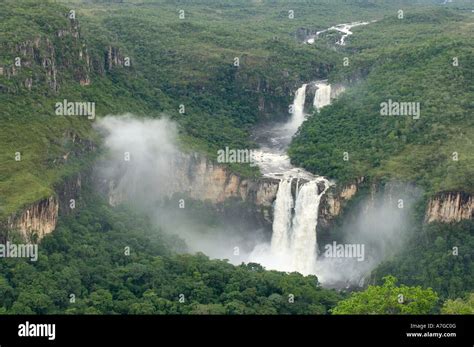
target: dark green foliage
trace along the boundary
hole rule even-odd
[[[372,278],[376,283],[380,283],[383,276],[390,274],[395,276],[403,283],[407,285],[420,285],[433,288],[439,295],[442,300],[457,298],[474,291],[474,224],[471,220],[452,224],[438,223],[432,223],[425,226],[413,235],[403,251],[394,258],[383,263],[372,273]]]
[[[414,181],[425,187],[431,193],[441,191],[457,190],[472,192],[474,188],[472,169],[474,162],[473,134],[474,62],[472,53],[474,48],[470,39],[469,18],[443,10],[431,10],[422,12],[406,12],[404,19],[388,18],[362,28],[349,40],[347,51],[350,63],[348,67],[339,66],[332,76],[337,82],[353,80],[345,94],[319,114],[314,114],[303,126],[291,147],[290,152],[293,162],[314,172],[338,179],[343,182],[362,176],[376,178],[392,178]],[[384,116],[380,114],[381,104],[390,100],[398,102],[420,102],[420,119],[414,119],[410,116]],[[458,58],[459,66],[453,66],[454,57]],[[349,155],[349,160],[343,160],[345,151]],[[454,151],[458,156],[459,160],[453,160]]]
[[[184,248],[180,240],[163,235],[158,229],[152,227],[144,216],[135,214],[124,208],[112,209],[100,200],[87,201],[88,208],[73,216],[62,218],[55,232],[45,237],[39,245],[39,258],[37,262],[21,259],[3,259],[0,264],[0,312],[15,314],[52,314],[56,313],[81,314],[326,314],[342,296],[336,292],[320,288],[316,276],[305,277],[296,273],[287,274],[274,271],[267,271],[257,264],[235,266],[220,260],[211,260],[203,254],[191,255],[173,254],[172,250]],[[131,255],[125,255],[125,247],[129,247]],[[70,302],[71,294],[75,295],[75,303]],[[184,303],[179,301],[180,295],[184,295]],[[290,302],[290,295],[294,295],[294,302]]]

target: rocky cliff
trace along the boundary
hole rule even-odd
[[[262,213],[266,221],[271,223],[272,217],[272,206],[276,196],[279,180],[270,178],[258,178],[254,179],[244,178],[232,172],[225,166],[212,162],[204,156],[196,153],[178,155],[172,163],[173,178],[161,186],[161,192],[169,197],[177,193],[184,194],[190,198],[196,200],[209,202],[215,205],[219,205],[230,199],[236,199],[254,206],[256,213]],[[108,181],[102,180],[102,187],[106,186],[106,191],[111,205],[115,205],[128,200],[127,193],[124,189],[124,185],[121,181],[122,177],[118,177]]]
[[[354,197],[358,192],[361,186],[364,182],[364,177],[362,177],[353,182],[343,185],[334,185],[329,188],[326,194],[321,198],[320,209],[318,216],[318,226],[325,229],[329,228],[334,219],[340,215],[346,203]]]
[[[39,34],[31,39],[16,43],[9,43],[2,46],[3,50],[8,57],[9,64],[0,66],[0,77],[4,76],[3,84],[0,78],[0,90],[15,94],[21,89],[26,89],[30,91],[34,88],[44,91],[49,91],[55,94],[59,92],[62,84],[70,83],[70,76],[83,87],[91,84],[94,74],[101,76],[117,67],[124,67],[126,58],[118,47],[111,45],[104,47],[102,52],[91,54],[86,42],[82,37],[78,20],[65,18],[61,27],[57,28],[53,35]]]
[[[449,223],[464,220],[472,219],[474,215],[474,202],[472,196],[465,192],[441,192],[428,199],[425,215],[425,223],[438,222]],[[363,177],[354,182],[340,187],[336,186],[331,187],[323,198],[320,206],[319,223],[322,227],[329,227],[331,223],[342,211],[347,202],[354,197],[360,190],[364,183]],[[365,202],[364,210],[372,208],[379,202],[375,196],[381,195],[382,199],[393,201],[394,204],[398,204],[399,197],[404,197],[404,204],[411,203],[420,198],[422,194],[421,190],[412,184],[401,182],[390,182],[383,184],[372,183],[368,188],[368,196]]]
[[[432,222],[456,222],[467,219],[472,219],[474,214],[474,202],[472,196],[463,192],[444,192],[436,195],[429,200],[425,216],[425,221],[429,223]]]
[[[32,204],[20,212],[9,217],[7,224],[8,228],[19,232],[25,240],[31,242],[37,241],[54,230],[56,226],[58,217],[59,205],[57,198],[54,195],[41,200]]]
[[[6,223],[7,230],[12,231],[19,232],[26,242],[35,242],[39,241],[46,235],[54,231],[56,227],[59,215],[72,213],[75,209],[79,207],[82,200],[81,198],[82,176],[80,173],[67,178],[55,187],[56,194],[40,200],[33,203],[9,217]]]
[[[56,183],[53,189],[54,193],[37,201],[32,202],[20,210],[8,217],[7,220],[0,223],[3,229],[8,233],[12,231],[19,232],[26,241],[32,242],[36,242],[40,240],[55,229],[59,215],[65,215],[73,212],[81,206],[82,200],[83,176],[89,176],[88,169],[83,169],[83,173],[79,172],[72,174]],[[82,138],[74,131],[68,129],[62,136],[60,142],[64,150],[63,154],[56,157],[50,158],[51,165],[67,165],[69,162],[83,160],[85,156],[96,150],[96,145],[92,141]]]

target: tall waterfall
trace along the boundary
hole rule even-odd
[[[317,82],[316,85],[317,88],[313,102],[313,106],[319,111],[322,107],[329,105],[331,101],[331,85],[326,83],[327,82]]]
[[[283,271],[297,271],[304,275],[316,274],[317,262],[317,235],[316,231],[320,201],[330,184],[325,178],[316,176],[302,169],[293,167],[290,163],[285,148],[278,147],[274,148],[266,148],[261,154],[257,163],[266,176],[280,179],[274,207],[271,243],[257,245],[248,260],[260,263],[268,268]],[[273,132],[281,136],[280,130],[291,138],[305,119],[304,108],[307,84],[303,84],[295,93],[292,117],[284,126]],[[317,89],[313,103],[317,110],[329,104],[331,100],[331,86],[325,81],[319,81],[315,83]],[[278,171],[283,166],[284,170]]]
[[[329,186],[328,182],[323,178],[316,178],[315,180],[305,183],[301,188],[296,199],[295,209],[295,213],[292,224],[290,252],[292,253],[293,268],[297,271],[305,275],[315,273],[315,269],[317,256],[317,237],[316,230],[318,215],[319,205],[321,198]],[[319,193],[318,182],[323,182],[325,187],[323,191]]]
[[[274,206],[273,230],[270,250],[273,257],[280,258],[278,262],[281,269],[299,272],[306,275],[315,273],[317,254],[317,238],[316,230],[319,206],[321,198],[329,186],[329,182],[321,177],[315,177],[304,171],[304,183],[299,187],[300,174],[293,171],[287,171],[280,182]],[[289,130],[296,132],[298,128],[303,122],[305,117],[304,108],[307,84],[303,84],[296,92],[293,105],[293,116],[289,124]],[[318,110],[330,103],[331,86],[324,81],[315,83],[317,88],[314,100],[314,105]],[[296,180],[295,198],[293,198],[292,185],[293,180]],[[319,193],[318,183],[323,183],[325,188]]]
[[[319,206],[321,198],[329,186],[328,181],[321,177],[319,177],[303,184],[297,193],[293,216],[293,198],[291,188],[291,184],[294,178],[286,178],[281,180],[275,203],[274,214],[273,231],[271,243],[271,252],[274,257],[278,257],[287,262],[282,268],[297,271],[305,275],[314,274],[315,270],[317,255],[317,237],[316,230]],[[318,185],[321,181],[325,187],[320,193]]]
[[[292,183],[292,179],[285,178],[280,181],[274,208],[273,233],[272,235],[271,246],[272,251],[276,254],[286,254],[290,248],[290,238],[289,231],[291,227],[291,220],[293,204],[293,198],[291,189]]]

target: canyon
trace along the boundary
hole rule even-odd
[[[291,255],[289,270],[296,270],[306,274],[314,273],[317,254],[317,229],[329,233],[333,224],[342,213],[347,203],[368,186],[370,196],[374,196],[381,188],[361,177],[352,182],[341,184],[312,174],[292,165],[285,149],[307,116],[315,111],[315,115],[343,92],[347,86],[340,84],[329,84],[327,80],[317,80],[304,83],[295,90],[291,116],[287,121],[272,123],[267,122],[257,128],[253,136],[259,148],[256,152],[256,161],[262,174],[259,178],[241,177],[224,164],[214,162],[199,152],[179,152],[170,163],[173,176],[162,189],[168,198],[177,193],[185,194],[189,199],[208,202],[217,207],[235,199],[249,205],[256,215],[260,215],[268,227],[273,231],[269,250],[277,254]],[[74,212],[70,207],[70,199],[80,199],[82,181],[81,174],[75,174],[63,180],[61,184],[56,185],[54,193],[28,205],[11,215],[2,223],[6,229],[18,231],[25,239],[36,242],[55,229],[60,215]],[[76,52],[84,63],[74,76],[81,86],[89,86],[94,73],[101,75],[117,67],[123,67],[125,58],[118,48],[108,45],[102,58],[90,55],[80,35],[78,21],[70,20],[68,28],[56,33],[60,48],[62,39],[69,36],[73,39]],[[45,75],[40,78],[24,80],[24,87],[29,90],[37,84],[45,82],[53,93],[57,93],[61,85],[59,76],[61,69],[73,64],[67,60],[59,68],[55,58],[55,47],[51,41],[38,37],[11,48],[23,57],[23,65],[28,66],[36,63],[42,66]],[[474,202],[470,193],[459,191],[455,192],[440,192],[428,198],[425,216],[425,223],[439,222],[450,223],[473,218]],[[92,178],[113,206],[127,201],[128,197],[120,176],[105,181],[99,177]],[[259,93],[258,106],[263,115],[284,109],[284,102],[276,103],[274,97],[266,98],[264,94],[275,89],[265,79],[257,78],[250,87]],[[312,45],[315,38],[327,31],[336,31],[343,34],[335,44],[344,45],[352,27],[369,24],[369,22],[357,22],[349,24],[342,24],[317,32],[314,37],[306,37],[305,42]],[[405,189],[390,182],[383,187],[388,199],[396,198],[395,192]],[[248,75],[238,72],[236,84],[249,84]],[[1,71],[9,78],[16,75],[18,71],[13,67]],[[365,209],[375,205],[375,199],[371,199]],[[290,92],[290,85],[283,85],[284,92]],[[57,162],[68,161],[69,153]],[[94,144],[87,144],[88,150],[94,150]]]

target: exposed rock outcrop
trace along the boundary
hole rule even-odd
[[[41,200],[32,204],[17,214],[10,216],[7,222],[8,228],[20,232],[24,239],[30,241],[35,241],[40,239],[54,230],[57,223],[59,207],[59,202],[55,196],[51,196]]]
[[[425,221],[429,223],[432,222],[457,222],[464,220],[472,219],[474,215],[474,202],[472,196],[463,192],[444,192],[436,195],[429,200],[425,216]]]
[[[103,75],[114,68],[125,66],[125,58],[119,48],[113,45],[104,46],[103,56],[100,51],[90,55],[86,42],[80,32],[79,20],[67,18],[62,28],[57,29],[55,36],[48,36],[40,34],[28,40],[14,44],[5,44],[1,49],[15,57],[7,64],[0,67],[0,75],[7,79],[12,79],[16,76],[20,77],[17,83],[7,87],[0,84],[0,89],[14,93],[23,88],[29,90],[46,87],[51,93],[56,93],[60,90],[61,84],[68,80],[70,74],[82,86],[87,86],[92,83],[94,74]],[[33,77],[30,77],[33,70]]]
[[[114,67],[118,66],[122,67],[124,66],[125,58],[117,47],[109,46],[105,54],[105,69],[108,71],[112,70]]]
[[[80,205],[81,201],[82,175],[79,173],[69,177],[59,184],[55,190],[57,193],[48,197],[35,202],[14,214],[9,217],[6,224],[7,230],[19,232],[24,239],[29,242],[35,242],[39,241],[46,235],[54,231],[56,227],[59,216],[71,213]]]
[[[318,226],[321,228],[328,228],[334,219],[339,216],[345,204],[356,195],[359,190],[360,185],[364,183],[364,176],[354,182],[346,185],[340,186],[331,186],[328,190],[326,194],[322,197],[320,205],[320,210],[318,216]]]
[[[230,199],[236,199],[254,206],[256,212],[263,213],[265,220],[271,223],[272,217],[272,206],[276,196],[279,180],[271,178],[258,178],[254,179],[244,178],[230,171],[227,167],[213,162],[202,155],[195,153],[177,155],[172,164],[173,178],[160,186],[160,192],[169,197],[177,193],[184,194],[194,200],[205,201],[218,205]],[[116,205],[128,199],[127,193],[124,189],[130,188],[121,183],[121,177],[105,182],[110,205]]]

